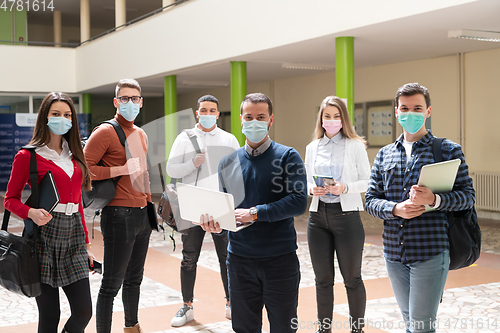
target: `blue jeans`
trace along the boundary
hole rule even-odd
[[[272,257],[260,258],[253,258],[243,257],[228,253],[227,263],[229,279],[229,288],[231,304],[232,328],[237,333],[260,333],[262,326],[262,307],[266,306],[271,333],[279,333],[296,332],[296,329],[292,328],[293,320],[297,320],[298,290],[300,279],[299,261],[295,252]]]
[[[443,292],[449,269],[449,251],[445,251],[427,260],[408,264],[386,260],[386,265],[392,288],[394,293],[405,323],[406,332],[435,332],[434,324],[436,320],[437,312],[438,308]]]
[[[111,328],[113,305],[114,298],[123,284],[122,296],[126,327],[131,327],[138,323],[138,308],[140,288],[143,277],[145,261],[152,229],[148,221],[147,208],[107,206],[102,210],[101,221],[101,231],[103,236],[104,250],[103,277],[97,300],[96,315],[97,333],[109,333]]]

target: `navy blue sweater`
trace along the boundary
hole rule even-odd
[[[258,258],[276,256],[292,252],[297,249],[296,236],[293,217],[303,214],[307,205],[307,184],[305,167],[299,154],[295,149],[273,142],[263,154],[253,157],[249,155],[243,147],[222,159],[219,165],[219,179],[221,191],[233,194],[236,208],[244,208],[257,207],[258,220],[252,225],[237,232],[229,232],[229,242],[228,251],[239,256]]]

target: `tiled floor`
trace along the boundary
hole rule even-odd
[[[170,327],[170,321],[182,303],[180,292],[179,269],[182,244],[179,234],[173,235],[177,245],[174,252],[169,232],[152,234],[140,299],[140,321],[145,333],[201,332],[232,333],[230,321],[224,318],[224,296],[217,259],[211,237],[206,237],[199,263],[194,306],[196,320],[181,328]],[[480,220],[483,235],[482,256],[473,267],[450,272],[443,300],[439,310],[437,326],[439,332],[500,332],[500,221]],[[363,222],[365,226],[366,238],[362,272],[367,290],[366,332],[401,332],[401,318],[384,265],[381,240],[382,222],[362,213]],[[314,332],[315,308],[315,296],[314,277],[309,256],[306,235],[307,213],[295,219],[298,236],[298,254],[301,266],[301,278],[299,302],[299,320],[295,323],[300,332]],[[36,332],[37,312],[35,300],[22,297],[0,288],[0,333]],[[347,332],[348,308],[341,276],[337,267],[336,274],[334,332]],[[114,305],[113,332],[123,332],[123,310],[119,293]],[[94,230],[93,251],[98,259],[102,259],[102,240],[97,217]],[[90,277],[94,308],[101,276],[96,274]],[[69,314],[69,306],[61,291],[61,328]],[[9,226],[11,232],[21,232],[23,222],[13,217]],[[95,319],[94,317],[85,332],[95,332]],[[269,333],[269,326],[265,318],[263,330]],[[92,217],[87,217],[90,230]],[[4,214],[1,206],[0,215]]]

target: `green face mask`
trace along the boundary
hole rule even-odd
[[[406,112],[399,112],[398,121],[404,129],[405,130],[410,134],[414,134],[420,130],[424,124],[425,118],[425,113],[415,112],[410,111]]]

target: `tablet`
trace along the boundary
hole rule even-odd
[[[215,222],[218,222],[221,228],[230,231],[238,231],[250,225],[252,223],[241,226],[236,224],[234,201],[233,195],[226,193],[182,183],[176,183],[180,214],[181,218],[195,223],[199,223],[201,215],[206,214],[213,217]]]
[[[437,163],[429,164],[422,167],[418,181],[418,185],[427,187],[431,189],[433,193],[441,193],[448,192],[452,191],[453,187],[457,174],[459,166],[461,163],[461,159],[455,159]]]
[[[424,186],[430,188],[433,193],[443,193],[452,191],[453,187],[461,160],[459,159],[455,159],[442,162],[430,164],[423,166],[420,172],[418,183],[419,186]],[[425,212],[436,210],[425,204]]]

